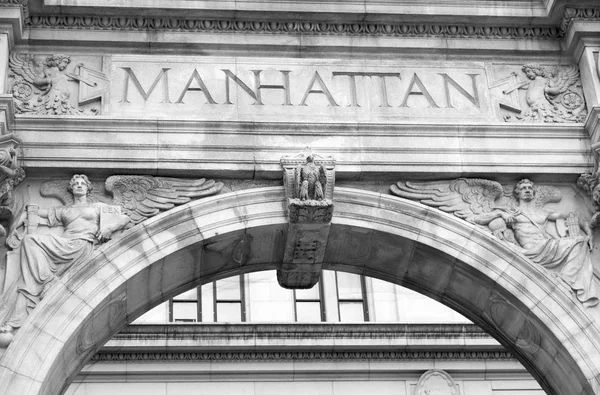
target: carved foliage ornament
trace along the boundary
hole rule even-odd
[[[418,201],[425,205],[439,209],[488,230],[495,236],[526,257],[533,263],[545,267],[571,288],[580,302],[589,307],[597,305],[599,301],[595,283],[590,251],[593,247],[592,232],[589,222],[577,213],[550,211],[543,209],[546,203],[560,201],[561,197],[557,188],[538,186],[526,179],[521,180],[515,187],[511,195],[505,191],[499,183],[490,180],[462,178],[448,181],[410,182],[399,182],[391,187],[392,193],[401,197]],[[555,227],[547,226],[554,222]]]
[[[97,115],[100,110],[96,107],[79,108],[80,106],[98,99],[102,100],[108,89],[108,78],[102,73],[88,68],[82,63],[78,63],[75,67],[71,66],[72,60],[70,56],[57,54],[45,56],[12,53],[9,58],[10,76],[12,81],[10,89],[14,100],[16,112],[20,114],[43,115]]]

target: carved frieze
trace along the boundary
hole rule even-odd
[[[35,15],[27,20],[27,26],[34,28],[94,29],[127,30],[147,30],[225,33],[239,32],[248,33],[266,33],[324,35],[360,35],[400,37],[453,37],[462,38],[467,37],[490,38],[529,38],[554,39],[562,37],[564,32],[557,28],[544,26],[496,26],[467,24],[419,23],[406,23],[348,22],[338,21],[332,22],[314,21],[254,20],[228,20],[149,17],[137,16],[74,16],[67,18],[56,15]]]
[[[546,203],[561,201],[560,192],[555,188],[547,186],[538,186],[526,179],[520,180],[510,194],[499,183],[490,180],[462,178],[448,181],[400,182],[391,186],[392,193],[401,197],[418,201],[428,206],[437,208],[485,229],[530,260],[533,264],[543,266],[557,277],[557,281],[566,283],[581,303],[588,307],[598,305],[599,295],[594,279],[594,270],[590,253],[593,248],[593,236],[590,224],[585,216],[576,212],[563,212],[549,210],[545,207]]]
[[[45,56],[29,54],[22,54],[12,53],[9,58],[10,74],[11,79],[10,92],[13,96],[16,113],[20,114],[43,115],[95,115],[99,114],[103,97],[109,91],[109,79],[104,73],[89,68],[79,61],[75,66],[71,56],[55,54]],[[92,103],[84,107],[81,106]]]
[[[534,63],[528,63],[518,67],[504,67],[502,72],[490,86],[493,95],[497,98],[501,116],[504,121],[509,122],[552,123],[579,123],[584,121],[587,113],[578,67],[574,65],[567,66],[557,65],[547,66]]]
[[[318,282],[320,275],[333,212],[333,190],[335,179],[334,169],[335,160],[317,155],[307,149],[298,155],[280,159],[284,170],[284,185],[286,193],[289,225],[286,245],[282,267],[277,273],[278,282],[285,288],[296,289],[303,289],[312,287]]]

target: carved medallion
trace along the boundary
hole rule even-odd
[[[426,372],[420,377],[415,390],[415,395],[459,395],[455,384],[452,378],[449,374],[442,370],[433,369]]]

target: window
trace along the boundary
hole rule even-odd
[[[246,321],[245,310],[244,281],[244,276],[240,275],[213,282],[202,287],[198,287],[177,296],[169,301],[169,322],[242,322]],[[206,299],[208,306],[205,304],[203,309],[203,299]]]
[[[295,290],[294,294],[295,322],[321,322],[325,321],[325,313],[321,299],[322,291],[321,281],[308,290]]]
[[[175,297],[169,301],[169,320],[172,322],[195,322],[199,321],[200,312],[198,306],[199,288],[195,288]]]
[[[246,322],[244,288],[244,275],[239,275],[214,282],[213,290],[214,310],[214,322]]]
[[[365,280],[363,276],[348,273],[336,272],[336,278],[338,306],[340,322],[360,322],[369,321],[365,287]]]

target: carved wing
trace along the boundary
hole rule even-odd
[[[325,187],[327,183],[327,177],[325,168],[323,166],[319,166],[319,182],[320,182],[323,189],[323,193],[325,193]]]
[[[400,182],[390,187],[393,194],[405,198],[418,201],[426,205],[437,208],[443,211],[451,213],[460,218],[467,219],[475,215],[492,211],[495,207],[495,200],[502,196],[503,192],[502,186],[498,183],[494,181],[482,179],[473,179],[462,178],[450,181],[410,182]]]
[[[579,72],[577,66],[573,65],[569,66],[557,67],[552,73],[553,78],[548,82],[548,87],[554,88],[558,88],[560,93],[556,94],[550,94],[546,93],[546,98],[551,102],[560,94],[566,92],[570,86],[574,84],[578,80],[579,76]]]
[[[294,197],[296,198],[300,198],[301,178],[302,171],[302,167],[303,165],[302,164],[297,166],[294,170]]]
[[[192,180],[162,177],[142,176],[128,176],[120,175],[108,177],[105,184],[106,190],[113,195],[113,204],[121,206],[126,214],[132,219],[133,224],[139,223],[163,211],[169,210],[177,205],[184,204],[196,198],[217,194],[223,187],[222,183],[204,179]]]
[[[12,53],[9,58],[9,63],[11,71],[20,76],[26,81],[34,85],[34,80],[38,78],[43,77],[43,73],[44,67],[40,64],[35,56],[30,54],[24,54],[20,55],[16,53]]]

